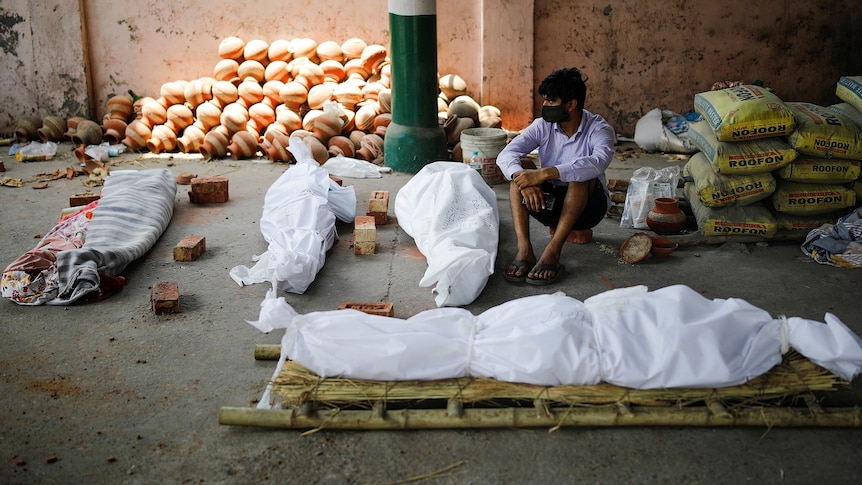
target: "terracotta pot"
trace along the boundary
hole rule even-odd
[[[194,122],[194,115],[191,109],[187,106],[183,104],[176,104],[169,107],[166,112],[167,120],[176,128],[174,129],[175,133],[180,133],[188,126]]]
[[[317,117],[321,116],[324,112],[318,109],[316,110],[311,110],[307,111],[303,117],[302,128],[305,130],[313,133],[314,127],[314,122]]]
[[[321,61],[320,66],[324,73],[324,82],[340,83],[345,78],[346,74],[343,64],[337,60],[330,59],[330,60]]]
[[[381,113],[376,116],[373,123],[374,133],[381,136],[385,136],[386,129],[392,121],[392,113]]]
[[[67,120],[67,129],[64,135],[67,138],[71,139],[77,129],[78,124],[82,121],[86,119],[82,117],[72,117]]]
[[[387,52],[384,46],[376,44],[370,44],[363,51],[361,57],[365,70],[370,73],[376,73],[380,66],[382,65],[386,58]]]
[[[39,137],[43,143],[49,141],[58,141],[62,140],[67,129],[67,122],[64,118],[56,116],[47,116],[42,121],[42,126],[37,131]]]
[[[104,122],[102,127],[104,131],[103,137],[105,141],[112,145],[120,143],[124,139],[127,126],[127,124],[124,120],[117,118],[109,118]]]
[[[95,122],[91,120],[84,119],[79,122],[72,138],[73,143],[80,145],[97,145],[101,143],[103,136],[102,128]]]
[[[498,108],[494,106],[487,105],[480,107],[478,114],[479,118],[479,126],[483,128],[500,128],[502,124],[501,112]]]
[[[329,159],[329,153],[325,145],[313,136],[307,136],[301,140],[307,145],[311,152],[312,157],[316,160],[318,164],[322,165]]]
[[[256,155],[258,148],[258,136],[247,130],[241,130],[232,135],[231,142],[228,146],[227,150],[235,160],[250,158]]]
[[[188,82],[185,87],[184,92],[184,98],[189,108],[194,109],[204,102],[212,98],[212,85],[201,79],[197,79]]]
[[[280,99],[284,105],[294,111],[298,112],[302,104],[306,102],[308,94],[308,90],[305,85],[296,81],[291,81],[285,83],[280,92]]]
[[[239,98],[237,86],[228,81],[216,81],[212,87],[213,100],[218,102],[218,107],[222,109],[226,106],[236,101]]]
[[[366,81],[370,75],[369,71],[365,69],[363,61],[359,58],[355,58],[347,61],[344,65],[346,76],[350,79],[357,81]]]
[[[239,63],[235,60],[231,59],[222,59],[216,63],[213,69],[213,77],[218,81],[225,81],[229,82],[235,78],[238,78]]]
[[[264,97],[263,88],[259,82],[252,80],[245,80],[238,85],[237,90],[239,98],[243,100],[249,107],[262,101]]]
[[[341,45],[334,41],[329,40],[319,43],[316,49],[317,56],[321,63],[327,60],[341,61],[344,57]]]
[[[362,88],[363,100],[378,100],[379,94],[382,90],[387,89],[381,83],[377,82],[367,82]]]
[[[315,40],[308,38],[298,38],[292,40],[293,52],[294,58],[298,58],[305,57],[312,61],[317,61],[317,55],[316,51],[318,44]]]
[[[336,86],[335,83],[327,82],[310,87],[312,88],[308,91],[307,100],[309,108],[314,109],[322,109],[325,103],[333,99],[333,91]]]
[[[344,58],[348,60],[361,58],[362,53],[367,46],[367,43],[363,40],[359,38],[350,38],[342,43],[341,47]]]
[[[38,131],[42,126],[42,119],[35,116],[23,116],[18,119],[18,121],[15,133],[18,141],[30,141],[39,139],[39,135]]]
[[[267,142],[263,149],[268,159],[274,162],[288,162],[294,160],[293,156],[288,149],[289,143],[289,136],[285,134],[274,135],[271,141]]]
[[[225,127],[231,136],[237,132],[245,129],[248,122],[248,112],[240,105],[233,103],[223,109],[220,119],[221,121],[221,125]]]
[[[446,74],[438,79],[438,86],[448,99],[454,99],[459,96],[467,94],[467,86],[465,80],[456,74]]]
[[[391,89],[382,89],[378,94],[378,101],[379,111],[382,113],[391,113]]]
[[[357,110],[356,110],[354,123],[355,122],[356,129],[367,132],[373,128],[374,119],[377,115],[377,102],[364,105]]]
[[[475,127],[472,118],[462,118],[454,115],[450,115],[443,124],[443,128],[446,135],[448,144],[452,146],[460,141],[460,137],[463,130]]]
[[[674,198],[655,198],[655,207],[647,213],[646,222],[649,228],[654,232],[661,235],[677,234],[687,227],[687,218],[684,212],[679,208],[678,199]]]
[[[319,65],[312,63],[307,63],[300,67],[299,72],[295,77],[294,81],[298,82],[304,86],[309,90],[314,86],[321,84],[324,80],[324,71]]]
[[[328,152],[332,156],[341,155],[352,159],[355,155],[355,147],[352,141],[348,138],[342,135],[339,135],[331,137],[327,143]]]
[[[159,153],[172,151],[176,148],[177,138],[176,133],[167,126],[163,125],[157,125],[153,127],[151,136],[147,141],[147,148],[153,153],[157,154]]]
[[[447,115],[455,115],[461,118],[470,118],[474,121],[474,126],[479,126],[480,122],[479,117],[479,113],[480,105],[472,98],[469,96],[463,95],[457,97],[450,102],[447,111]]]
[[[286,130],[282,124],[276,121],[271,124],[265,128],[260,142],[263,147],[265,141],[269,145],[276,136],[289,135]]]
[[[227,148],[230,143],[228,135],[223,131],[217,128],[207,133],[204,139],[204,141],[199,148],[200,153],[206,158],[224,158],[227,154]]]
[[[167,103],[166,107],[177,104],[181,104],[185,102],[184,92],[187,81],[181,80],[173,81],[162,84],[160,91],[160,95]]]
[[[208,131],[212,128],[220,124],[220,119],[222,111],[217,105],[209,101],[207,101],[199,105],[196,109],[196,120],[201,124],[204,131]]]
[[[265,68],[262,63],[254,60],[245,60],[238,66],[237,75],[241,81],[245,81],[252,80],[258,83],[264,81],[265,75]]]
[[[183,132],[182,136],[177,139],[177,146],[181,152],[186,153],[198,152],[202,143],[203,143],[205,136],[204,131],[195,125],[189,125]]]
[[[293,49],[291,43],[285,39],[279,39],[270,43],[268,50],[268,58],[271,63],[275,61],[289,62],[293,57]]]
[[[325,144],[329,141],[329,139],[341,133],[342,125],[342,121],[336,114],[325,112],[314,118],[312,132],[316,138]]]
[[[287,67],[287,63],[284,61],[272,61],[265,66],[264,78],[266,82],[275,81],[288,82],[290,79],[290,73]]]
[[[251,60],[263,63],[268,62],[268,55],[269,43],[261,39],[253,39],[246,43],[243,50],[243,56],[245,60]]]
[[[678,243],[672,241],[666,238],[652,238],[652,243],[650,251],[653,256],[659,259],[665,258],[678,248]]]
[[[165,106],[157,100],[151,98],[142,105],[142,118],[145,118],[150,126],[154,126],[162,124],[167,120],[167,110]]]
[[[121,121],[127,122],[134,111],[133,101],[131,97],[126,95],[119,95],[109,98],[106,104],[106,106],[109,118],[123,120]]]
[[[245,42],[240,38],[235,36],[231,36],[220,41],[218,49],[219,58],[236,60],[242,58],[244,52]]]
[[[125,146],[131,150],[135,150],[145,148],[147,140],[152,136],[152,130],[147,124],[140,120],[135,120],[128,124],[125,131],[125,138],[121,141]]]
[[[302,128],[302,119],[297,112],[286,107],[281,108],[283,109],[276,109],[276,121],[284,126],[286,133],[290,134],[295,131]]]
[[[271,124],[275,121],[276,117],[274,109],[267,104],[262,102],[260,102],[251,106],[248,111],[249,115],[249,119],[254,121],[257,127],[259,132],[263,131]]]

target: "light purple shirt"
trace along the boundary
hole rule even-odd
[[[537,148],[541,167],[557,166],[561,178],[550,182],[560,185],[567,182],[584,181],[598,178],[601,182],[610,207],[605,171],[611,163],[614,151],[615,135],[613,128],[599,115],[583,110],[580,124],[576,133],[571,138],[561,129],[558,123],[550,123],[538,118],[519,134],[498,154],[496,162],[507,180],[511,180],[515,173],[522,170],[521,159]]]

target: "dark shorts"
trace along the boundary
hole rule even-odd
[[[590,229],[598,225],[607,213],[607,199],[600,181],[596,179],[596,184],[580,217],[573,225],[573,230],[583,230]],[[552,194],[555,199],[552,209],[535,212],[528,210],[529,215],[547,227],[556,227],[560,218],[564,204],[564,200],[568,189],[568,184],[559,186],[546,181],[541,186],[543,192]]]

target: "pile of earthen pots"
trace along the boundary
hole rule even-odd
[[[59,141],[65,138],[78,145],[93,145],[105,141],[111,144],[121,143],[131,150],[148,150],[154,153],[171,152],[200,153],[206,158],[252,158],[261,153],[273,161],[292,161],[292,155],[287,149],[290,136],[299,136],[308,146],[315,160],[322,164],[330,157],[340,155],[382,164],[385,134],[391,119],[390,59],[384,46],[352,38],[340,44],[334,41],[319,42],[306,38],[268,42],[257,39],[246,42],[236,36],[221,40],[212,75],[190,80],[176,80],[162,84],[158,97],[134,97],[130,94],[114,95],[107,100],[105,115],[101,124],[79,117],[64,119],[57,116],[20,118],[16,135],[19,140]],[[473,127],[501,127],[500,111],[492,106],[481,106],[467,94],[466,83],[454,73],[439,77],[438,120],[443,128],[454,160],[461,160],[459,145],[461,131]]]

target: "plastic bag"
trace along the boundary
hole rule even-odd
[[[625,204],[620,225],[622,227],[631,227],[639,229],[648,229],[646,218],[649,212],[653,209],[655,198],[662,197],[675,198],[677,185],[679,180],[680,166],[673,166],[660,169],[649,167],[640,167],[633,172],[627,192]]]
[[[331,175],[339,177],[360,178],[381,178],[383,173],[390,173],[392,168],[379,166],[367,161],[343,156],[344,155],[336,155],[325,162],[323,166]]]
[[[648,152],[694,153],[698,149],[692,145],[687,136],[688,126],[687,120],[676,112],[656,108],[645,114],[636,124],[634,141],[639,147]]]
[[[53,142],[49,141],[44,143],[38,142],[32,142],[20,148],[15,154],[16,160],[20,162],[25,161],[32,161],[51,160],[56,153],[57,144]]]

